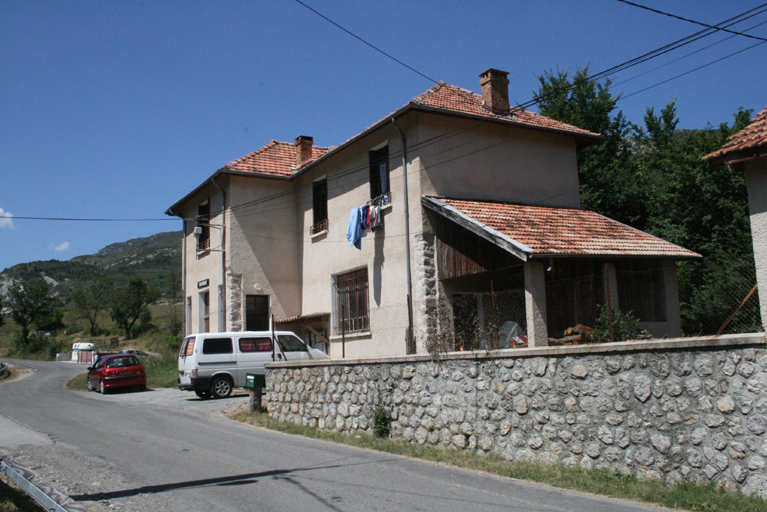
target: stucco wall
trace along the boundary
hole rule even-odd
[[[562,348],[519,349],[488,354],[449,354],[437,362],[422,356],[373,360],[268,364],[267,401],[270,414],[277,418],[338,431],[371,430],[374,408],[381,403],[393,412],[392,437],[416,443],[500,454],[510,460],[616,469],[643,479],[656,479],[672,484],[682,481],[712,482],[767,498],[767,348],[763,334],[638,343],[634,342]]]
[[[767,158],[762,158],[745,163],[745,173],[747,181],[750,218],[753,245],[757,276],[757,282],[763,285],[760,290],[767,290]],[[767,321],[767,292],[759,292],[762,325]]]

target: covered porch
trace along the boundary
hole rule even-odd
[[[587,210],[499,202],[462,200],[440,197],[421,197],[435,232],[435,256],[440,293],[439,336],[453,340],[449,350],[472,350],[548,346],[550,339],[562,338],[568,329],[580,324],[593,327],[601,311],[607,309],[615,315],[629,312],[640,321],[639,326],[657,338],[681,336],[681,330],[675,260],[701,257],[680,247]]]

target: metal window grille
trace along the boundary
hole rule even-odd
[[[368,294],[368,272],[366,267],[355,271],[337,275],[335,279],[336,296],[335,305],[335,326],[336,334],[366,331],[370,330]]]

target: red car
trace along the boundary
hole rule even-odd
[[[88,368],[87,387],[89,391],[98,390],[103,394],[118,387],[135,386],[142,391],[146,390],[146,372],[144,367],[135,356],[124,354],[114,354],[103,356],[99,358],[94,366]]]

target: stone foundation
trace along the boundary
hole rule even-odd
[[[277,418],[337,431],[371,431],[374,411],[379,405],[390,409],[393,416],[392,437],[415,443],[500,454],[507,459],[592,468],[611,468],[645,479],[653,479],[672,484],[683,481],[714,482],[729,489],[767,497],[767,348],[763,334],[708,338],[501,351],[492,353],[446,354],[440,362],[421,356],[381,359],[267,364],[267,399],[269,413]]]

